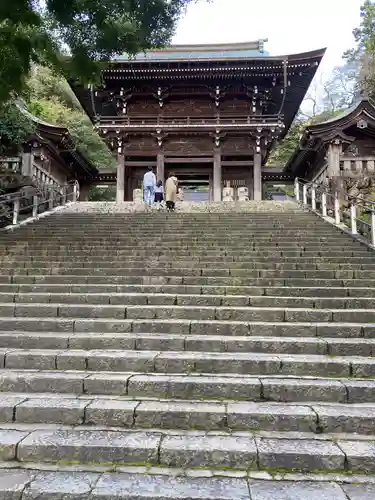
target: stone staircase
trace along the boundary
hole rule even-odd
[[[375,253],[315,216],[299,210],[295,204],[248,204],[253,210],[203,213],[104,213],[107,209],[80,212],[79,205],[0,236],[0,500],[110,500],[115,499],[280,500],[365,500],[375,498]]]

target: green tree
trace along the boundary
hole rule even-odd
[[[359,76],[357,84],[357,92],[365,92],[375,99],[375,0],[365,0],[361,8],[360,14],[361,18],[360,25],[352,31],[356,44],[354,48],[349,50],[344,53],[344,58],[350,63],[357,63],[357,67],[360,66]]]
[[[130,56],[154,47],[164,46],[169,43],[177,22],[185,8],[192,0],[13,0],[9,1],[3,0],[0,3],[0,102],[7,101],[13,92],[19,94],[24,88],[33,64],[51,67],[70,78],[77,78],[83,83],[92,83],[98,79],[103,65],[119,54],[128,53]]]
[[[116,201],[116,187],[114,186],[94,186],[90,189],[89,196],[89,201],[101,201],[112,202]]]
[[[34,124],[28,119],[14,103],[8,103],[0,108],[0,155],[10,155],[17,154],[22,144],[33,132],[35,128]]]
[[[76,145],[86,156],[92,163],[100,169],[114,167],[114,159],[109,149],[99,136],[94,130],[91,122],[82,110],[69,108],[56,97],[52,97],[49,99],[37,99],[31,100],[28,106],[29,112],[49,123],[67,127],[75,141]]]

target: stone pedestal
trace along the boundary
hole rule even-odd
[[[248,188],[246,187],[239,187],[237,190],[237,195],[238,201],[248,201],[249,199],[249,195]]]
[[[233,202],[234,200],[234,190],[231,186],[230,188],[230,182],[228,181],[222,191],[222,201],[227,202]]]
[[[116,197],[116,203],[123,203],[125,198],[125,159],[123,154],[118,154],[117,161],[117,174]]]
[[[133,190],[133,202],[138,203],[142,203],[143,201],[143,194],[142,189],[141,189],[138,188]]]

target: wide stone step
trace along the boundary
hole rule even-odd
[[[171,431],[133,430],[115,431],[95,429],[85,430],[72,430],[68,428],[58,428],[46,430],[34,430],[30,427],[28,431],[6,430],[0,431],[0,460],[15,460],[25,463],[73,463],[122,465],[129,464],[163,466],[186,468],[203,467],[221,469],[276,470],[309,472],[314,471],[345,471],[367,473],[374,473],[375,463],[373,456],[374,442],[365,440],[349,440],[347,434],[335,441],[328,439],[313,439],[311,433],[300,434],[297,439],[281,433],[272,437],[263,437],[243,432],[236,433],[212,432],[208,435],[203,431]]]
[[[163,469],[163,474],[156,468],[151,472],[146,472],[139,467],[139,474],[133,471],[138,469],[134,467],[128,472],[105,472],[107,473],[60,471],[5,469],[0,471],[0,495],[4,494],[6,498],[18,500],[22,491],[25,499],[55,500],[64,497],[70,500],[111,500],[115,499],[134,500],[136,491],[138,499],[153,500],[162,494],[170,500],[270,500],[274,498],[314,500],[318,498],[337,500],[367,500],[372,498],[375,493],[375,487],[371,484],[350,484],[350,478],[345,478],[346,483],[310,481],[287,482],[288,476],[282,481],[263,480],[247,479],[246,473],[225,471],[214,472],[202,469],[186,471],[183,476],[179,476],[178,471],[172,468]]]
[[[130,350],[181,351],[216,352],[237,352],[287,354],[312,354],[338,356],[375,356],[375,339],[354,338],[302,337],[286,337],[234,336],[230,337],[221,335],[147,334],[120,333],[114,334],[78,333],[72,334],[66,333],[24,332],[12,331],[11,333],[5,332],[0,332],[0,348],[32,349],[36,346],[40,349],[51,349],[118,350],[125,349]]]
[[[213,296],[222,295],[223,299],[227,296],[246,296],[258,299],[262,297],[291,298],[301,299],[305,298],[321,300],[325,298],[331,298],[338,304],[337,299],[343,300],[351,298],[366,298],[371,299],[375,298],[375,288],[350,288],[338,287],[316,288],[312,287],[306,288],[291,287],[285,286],[263,288],[263,287],[191,285],[175,285],[171,284],[159,285],[127,285],[105,284],[83,284],[79,285],[69,284],[8,284],[0,283],[0,292],[3,297],[12,295],[14,299],[17,294],[25,295],[33,294],[48,295],[52,294],[61,295],[79,295],[100,296],[105,295],[112,296],[128,294],[133,295],[154,294],[181,295],[208,295]],[[5,298],[0,301],[5,302]]]
[[[146,333],[169,334],[198,335],[248,336],[297,337],[359,338],[375,338],[375,328],[373,323],[345,323],[325,322],[321,323],[305,322],[259,322],[198,320],[150,319],[125,319],[95,318],[87,319],[31,317],[0,317],[0,331],[52,332],[91,333]]]
[[[347,403],[352,404],[375,403],[375,379],[340,378],[330,379],[315,377],[302,377],[267,375],[256,376],[241,374],[224,373],[219,375],[206,374],[152,373],[146,374],[119,372],[67,371],[47,370],[20,370],[0,369],[0,388],[2,393],[24,394],[33,394],[37,397],[42,397],[44,392],[63,395],[92,395],[125,396],[132,398],[208,400],[212,401],[217,400],[294,403]]]
[[[95,267],[75,267],[76,263],[69,265],[62,263],[61,265],[41,268],[41,267],[14,268],[9,271],[9,264],[0,266],[0,273],[4,275],[8,269],[10,276],[31,275],[47,276],[49,275],[60,276],[73,275],[77,277],[80,276],[132,277],[148,276],[163,277],[185,276],[185,280],[189,277],[226,278],[234,284],[236,284],[236,279],[257,278],[292,279],[351,280],[375,280],[375,270],[331,269],[318,270],[314,269],[303,270],[287,269],[244,269],[240,268],[224,269],[220,268],[196,267],[184,268],[178,267],[174,268],[156,267]]]
[[[221,264],[220,271],[226,273],[239,270],[246,272],[252,270],[269,270],[292,271],[333,271],[338,270],[358,272],[365,270],[374,271],[375,276],[375,262],[366,264],[344,263],[296,263],[245,261],[239,262],[228,261]],[[87,269],[139,269],[148,264],[147,269],[160,269],[164,271],[166,269],[191,269],[195,267],[203,272],[203,270],[217,268],[219,262],[212,261],[206,262],[190,260],[154,261],[148,263],[141,259],[133,260],[129,255],[127,259],[110,262],[104,260],[81,259],[83,260],[75,259],[75,266]],[[45,258],[40,260],[24,261],[17,260],[14,264],[14,269],[45,269]],[[49,268],[67,268],[66,260],[62,258],[57,260],[49,258]],[[5,269],[9,268],[9,262],[0,262],[0,269]]]
[[[249,252],[244,253],[233,251],[220,250],[196,252],[185,251],[171,254],[154,249],[149,251],[145,250],[138,250],[132,253],[124,252],[117,252],[112,249],[112,253],[100,251],[91,248],[84,252],[67,252],[59,250],[51,253],[40,250],[29,253],[22,253],[22,257],[27,259],[32,258],[42,260],[46,262],[47,260],[64,259],[67,261],[94,258],[104,258],[106,262],[120,261],[132,257],[147,263],[150,259],[157,262],[161,258],[166,259],[170,262],[177,260],[184,260],[188,258],[193,261],[200,257],[210,260],[216,260],[216,257],[221,258],[232,259],[236,261],[243,259],[244,261],[279,262],[286,262],[290,259],[297,259],[302,258],[301,262],[314,262],[314,260],[326,262],[331,262],[331,257],[336,258],[338,254],[329,250],[314,252],[295,250],[286,252],[279,250],[275,251]],[[358,261],[359,265],[362,261],[373,262],[373,258],[371,253],[367,251],[361,252],[341,251],[340,256],[343,262],[353,262]],[[1,260],[5,261],[8,265],[13,264],[20,260],[21,254],[17,252],[4,254]]]
[[[275,247],[290,246],[299,247],[303,246],[310,247],[315,247],[327,245],[332,246],[337,246],[347,244],[348,247],[355,249],[366,248],[366,246],[350,238],[312,238],[300,237],[291,235],[287,238],[262,238],[257,235],[246,235],[246,237],[238,238],[234,235],[229,234],[226,238],[221,238],[217,236],[209,237],[204,236],[197,238],[185,237],[180,235],[168,238],[153,238],[147,235],[138,234],[138,237],[129,236],[126,238],[120,239],[109,236],[103,239],[97,238],[87,239],[74,235],[69,234],[59,240],[52,238],[43,239],[36,237],[33,238],[29,237],[24,241],[18,240],[20,246],[24,245],[26,249],[37,249],[39,244],[47,248],[60,246],[65,247],[70,243],[73,249],[93,245],[99,248],[108,248],[112,245],[127,248],[138,247],[142,248],[144,247],[149,248],[154,244],[158,244],[159,247],[177,249],[185,247],[196,249],[217,246],[222,247],[246,249],[256,247],[265,247],[268,245]],[[2,249],[12,246],[13,241],[5,242],[1,245]]]
[[[255,295],[251,296],[247,295],[213,294],[134,293],[77,293],[62,291],[58,293],[11,293],[10,289],[8,293],[0,292],[0,309],[2,303],[67,304],[74,305],[78,304],[93,305],[123,305],[127,306],[136,305],[200,306],[221,307],[243,307],[282,308],[327,309],[375,309],[375,297],[363,297],[359,298],[345,297],[335,297],[332,290],[330,296],[325,298],[313,297],[302,297],[296,296],[288,297]]]
[[[56,285],[66,284],[79,286],[80,285],[161,285],[174,285],[224,287],[261,287],[265,288],[274,287],[289,287],[306,288],[310,287],[314,288],[326,286],[326,287],[363,288],[368,287],[371,289],[375,288],[375,279],[321,279],[299,278],[258,278],[226,276],[190,276],[186,277],[178,276],[161,276],[145,275],[141,276],[115,275],[75,275],[67,274],[61,275],[30,274],[32,273],[22,274],[11,275],[0,275],[0,283],[19,284],[19,285],[32,284]]]
[[[270,354],[236,352],[232,353],[224,352],[213,352],[171,351],[97,350],[32,349],[28,350],[12,349],[1,349],[0,354],[0,367],[8,368],[14,370],[24,369],[47,370],[76,370],[140,372],[145,373],[230,373],[260,375],[281,375],[335,377],[351,377],[356,378],[375,377],[375,359],[370,357],[340,357],[320,355],[308,355]]]
[[[170,241],[183,240],[196,243],[202,241],[202,237],[206,241],[212,240],[233,242],[233,239],[240,242],[265,242],[270,241],[275,242],[285,242],[289,241],[304,242],[336,242],[351,241],[349,237],[342,233],[322,232],[324,231],[317,232],[312,235],[311,232],[304,232],[299,230],[274,232],[247,231],[242,228],[241,231],[235,231],[225,228],[225,235],[220,229],[216,232],[212,230],[183,232],[178,231],[178,233],[168,230],[162,230],[162,234],[156,235],[155,228],[151,231],[145,231],[141,229],[130,231],[125,227],[121,229],[114,230],[109,228],[103,229],[101,234],[93,229],[91,233],[85,230],[84,234],[80,231],[61,231],[54,233],[48,231],[44,231],[44,237],[39,230],[33,233],[20,235],[19,241],[29,242],[31,238],[47,242],[50,240],[66,242],[67,238],[75,241],[79,238],[84,241],[96,241],[105,242],[106,238],[102,235],[107,233],[108,239],[119,242],[121,241],[125,242],[147,238],[147,241]],[[6,239],[0,239],[0,243],[5,243]]]
[[[245,245],[247,243],[265,244],[269,242],[275,244],[312,244],[326,243],[337,244],[344,242],[350,242],[360,247],[360,243],[350,239],[345,235],[312,236],[307,234],[295,233],[279,235],[263,235],[256,233],[252,234],[244,233],[240,235],[226,231],[226,234],[204,233],[200,235],[175,233],[171,232],[156,236],[153,234],[144,233],[140,231],[132,235],[127,232],[121,236],[114,233],[108,233],[107,238],[94,233],[90,236],[85,232],[82,237],[82,232],[61,234],[55,235],[47,233],[34,235],[33,243],[37,242],[46,243],[66,243],[68,238],[77,243],[77,239],[84,243],[98,243],[102,244],[107,241],[111,241],[121,244],[126,244],[130,241],[139,243],[146,237],[148,242],[169,243],[174,244],[187,241],[192,245],[197,245],[202,243],[202,237],[205,244],[211,244],[215,242],[232,243]],[[25,235],[17,239],[20,242],[30,242],[30,235]]]
[[[235,267],[241,266],[258,268],[267,265],[281,265],[298,266],[302,269],[309,268],[309,266],[327,266],[338,269],[342,266],[347,266],[353,269],[360,269],[364,266],[373,266],[375,262],[373,257],[342,257],[338,258],[316,257],[311,258],[301,257],[284,257],[281,259],[277,257],[266,257],[249,258],[245,259],[238,256],[222,255],[216,258],[209,256],[192,257],[183,256],[173,257],[173,259],[167,254],[152,257],[152,262],[163,265],[167,264],[185,267],[187,262],[206,267],[214,267],[220,264],[224,267],[227,265]],[[73,256],[75,261],[89,264],[96,263],[99,267],[104,264],[106,268],[115,265],[120,265],[120,262],[132,262],[132,266],[139,266],[139,263],[144,264],[145,260],[144,257],[136,255],[122,255],[113,257],[109,260],[108,255],[102,255],[90,254],[84,255],[80,253]],[[21,259],[19,257],[15,263],[20,265],[29,263],[32,265],[45,265],[46,257],[36,256],[30,255]],[[54,254],[48,254],[49,262],[60,262],[65,258],[64,255]],[[8,263],[9,259],[3,259],[3,263]]]
[[[80,303],[74,304],[57,303],[59,304],[43,303],[7,302],[9,303],[0,303],[0,317],[37,318],[75,318],[80,319],[85,318],[136,319],[146,319],[151,320],[155,319],[198,320],[254,322],[284,322],[288,323],[301,322],[374,323],[375,323],[375,309],[339,309],[275,307],[247,306],[228,305],[222,306],[196,304],[192,305],[109,305]]]
[[[46,394],[41,397],[10,394],[0,394],[0,423],[33,424],[52,424],[114,427],[132,429],[192,429],[212,431],[218,430],[231,431],[238,430],[295,432],[330,433],[353,433],[365,435],[371,435],[373,431],[373,417],[375,410],[375,404],[358,405],[310,403],[306,404],[287,404],[266,402],[206,401],[160,400],[96,396],[92,397],[87,396],[80,398],[50,394]]]

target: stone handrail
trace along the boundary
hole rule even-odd
[[[328,219],[332,219],[334,224],[339,227],[346,228],[354,236],[361,235],[369,245],[375,249],[375,202],[364,198],[351,196],[341,197],[337,191],[334,191],[323,185],[302,179],[296,177],[294,188],[295,200],[305,208],[309,209]]]
[[[32,186],[21,189],[17,192],[0,196],[0,227],[3,228],[13,227],[23,223],[37,219],[44,213],[49,212],[57,208],[78,200],[79,196],[79,187],[78,182],[74,182],[55,189],[53,185],[41,190],[39,187]]]

